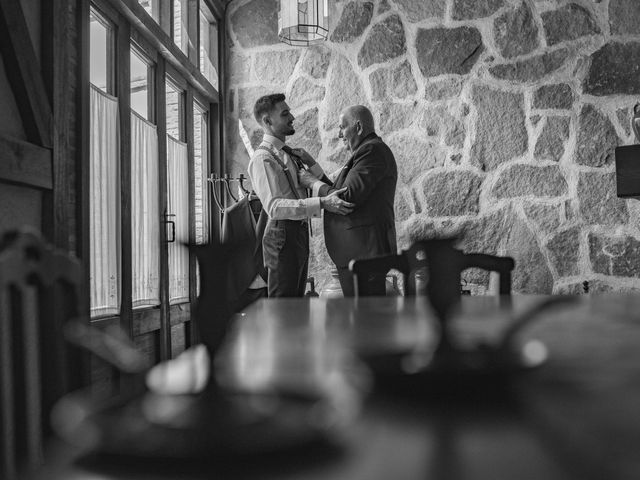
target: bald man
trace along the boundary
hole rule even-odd
[[[334,181],[332,186],[325,184],[308,172],[300,172],[300,182],[311,189],[319,196],[327,195],[336,189],[346,188],[346,192],[341,194],[341,198],[356,205],[350,214],[342,216],[326,211],[324,215],[324,231],[326,247],[331,258],[337,268],[342,289],[345,296],[354,296],[353,280],[348,268],[349,260],[367,258],[397,252],[395,225],[394,202],[397,179],[397,165],[393,154],[389,148],[375,132],[373,116],[367,107],[359,105],[346,108],[341,114],[339,120],[339,136],[348,147],[352,155],[341,169],[329,176]],[[378,275],[367,278],[365,288],[359,290],[360,295],[385,295],[385,275]]]

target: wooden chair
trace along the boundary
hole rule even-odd
[[[352,273],[353,277],[355,297],[359,296],[368,275],[375,274],[386,275],[390,270],[394,269],[400,271],[403,275],[405,282],[405,289],[407,284],[407,279],[409,275],[409,268],[404,255],[393,254],[358,260],[350,260],[349,268]]]
[[[360,283],[368,274],[385,274],[392,269],[400,271],[404,277],[405,295],[409,296],[416,295],[417,290],[418,276],[426,275],[425,281],[427,286],[426,292],[430,297],[443,296],[452,301],[460,295],[460,278],[462,271],[472,267],[497,272],[499,276],[499,294],[504,295],[509,295],[511,290],[511,272],[515,266],[512,258],[478,253],[466,254],[452,246],[455,239],[435,239],[415,242],[410,248],[396,255],[388,255],[359,260],[352,260],[349,265],[354,278],[354,287],[357,297]],[[427,278],[436,278],[438,282],[430,282]]]
[[[9,480],[17,478],[18,472],[35,468],[42,462],[44,441],[50,432],[49,414],[53,405],[62,395],[80,386],[82,382],[82,362],[77,351],[68,351],[63,339],[62,328],[64,321],[81,313],[81,298],[82,270],[78,261],[48,246],[36,232],[20,231],[5,234],[0,243],[0,479]]]

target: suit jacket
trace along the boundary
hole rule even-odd
[[[324,211],[324,231],[326,247],[331,258],[337,267],[346,267],[351,259],[360,259],[397,252],[395,225],[394,202],[397,179],[397,166],[393,153],[377,134],[373,133],[364,138],[334,182],[334,188],[339,189],[347,186],[347,191],[341,196],[344,200],[355,203],[355,208],[351,214],[343,216]]]
[[[240,247],[233,250],[230,263],[234,267],[228,270],[227,289],[227,298],[234,303],[245,291],[259,273],[266,280],[267,274],[263,263],[262,240],[268,217],[263,208],[257,223],[254,217],[249,198],[245,196],[233,205],[225,209],[222,224],[222,243],[236,245]]]

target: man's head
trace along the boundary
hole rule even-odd
[[[285,103],[285,94],[271,94],[259,98],[256,102],[254,108],[254,117],[267,133],[283,140],[286,136],[294,134],[293,121],[295,117],[290,113],[289,106]]]
[[[360,105],[356,105],[345,108],[340,115],[339,124],[339,138],[342,138],[352,151],[355,150],[364,138],[371,133],[375,132],[374,121],[371,111],[367,107]]]

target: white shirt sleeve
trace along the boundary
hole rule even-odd
[[[296,198],[295,194],[292,190],[284,170],[271,155],[263,150],[256,152],[249,164],[248,172],[253,188],[260,199],[265,210],[271,219],[279,220],[299,220],[320,217],[321,213],[320,199],[316,197],[307,198],[306,190],[297,184],[297,176],[290,161],[285,157],[285,166],[290,169],[291,178],[300,198]]]

